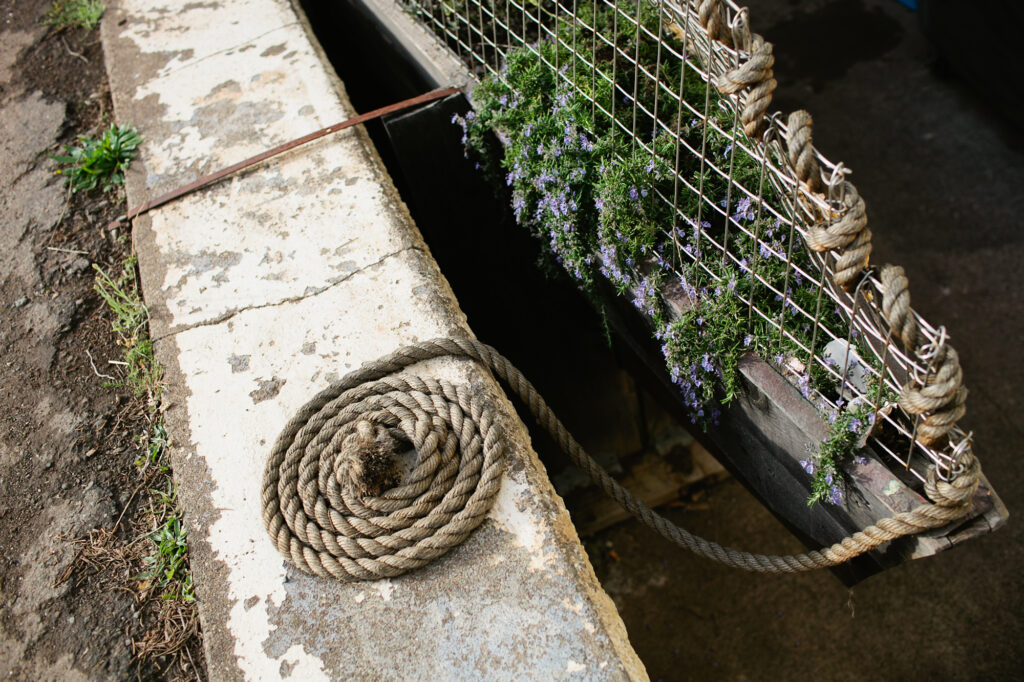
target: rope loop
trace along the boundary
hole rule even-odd
[[[720,0],[697,0],[697,12],[699,21],[711,39],[716,40],[729,47],[733,46],[729,29],[724,3]]]
[[[774,58],[772,45],[757,34],[749,34],[750,50],[750,57],[737,67],[723,74],[715,84],[722,94],[734,94],[746,89],[748,91],[743,100],[740,118],[745,134],[752,139],[758,139],[763,132],[765,125],[765,115],[771,103],[772,95],[777,87],[777,82],[773,77]]]
[[[932,468],[925,491],[933,501],[881,521],[827,548],[797,555],[776,556],[737,551],[691,534],[640,502],[582,449],[525,377],[492,347],[468,338],[441,338],[409,345],[360,368],[318,394],[289,421],[275,444],[265,467],[262,496],[264,522],[279,551],[304,572],[347,580],[368,580],[397,576],[441,556],[463,541],[483,521],[499,490],[505,463],[502,437],[483,393],[430,378],[397,372],[419,361],[445,356],[471,358],[490,370],[514,392],[578,467],[631,514],[670,541],[697,554],[732,567],[767,573],[792,573],[837,565],[899,537],[944,526],[968,514],[981,469],[966,447],[961,454],[963,473],[947,481]],[[397,460],[403,447],[416,450],[409,472],[400,476]]]
[[[807,243],[815,251],[837,251],[834,275],[835,282],[848,291],[855,286],[862,272],[867,268],[872,250],[870,230],[867,226],[867,220],[865,203],[851,182],[843,180],[840,185],[841,193],[840,206],[837,218],[831,222],[812,225],[808,230]]]
[[[422,566],[460,544],[483,521],[498,492],[504,467],[504,443],[491,409],[480,396],[448,382],[405,374],[381,377],[396,366],[417,361],[401,351],[349,375],[314,398],[290,421],[275,445],[265,469],[262,500],[265,524],[280,553],[305,572],[347,580],[365,580],[396,576]],[[398,458],[402,449],[415,451],[412,465],[404,477],[399,475]]]

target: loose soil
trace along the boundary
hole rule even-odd
[[[151,549],[146,527],[148,487],[161,485],[161,476],[152,469],[142,474],[135,464],[142,447],[137,437],[147,432],[149,407],[125,388],[110,388],[100,374],[117,376],[117,367],[107,362],[122,357],[102,301],[93,290],[94,264],[116,273],[129,250],[128,234],[106,225],[123,210],[123,194],[68,194],[49,157],[80,134],[96,134],[109,124],[111,106],[98,31],[48,29],[39,24],[48,0],[5,0],[0,7],[0,209],[0,500],[0,675],[16,679],[188,679],[202,676],[201,646],[192,609],[161,602],[157,592],[140,593],[141,557]],[[160,656],[161,645],[179,652]]]

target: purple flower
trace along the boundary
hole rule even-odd
[[[842,503],[843,499],[843,495],[842,491],[838,485],[832,485],[829,491],[829,502],[834,505],[838,507]]]
[[[801,466],[807,474],[813,475],[815,469],[814,462],[809,459],[799,461]]]
[[[860,419],[854,417],[849,424],[849,431],[855,434],[859,432],[862,427],[862,423]]]
[[[753,336],[749,334],[747,334],[744,339],[743,342],[744,347],[748,347],[752,344],[753,340]]]

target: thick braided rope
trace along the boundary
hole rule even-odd
[[[938,349],[931,363],[935,370],[922,384],[911,379],[901,390],[898,403],[910,415],[924,415],[917,429],[917,439],[928,446],[938,445],[966,412],[967,389],[962,385],[963,376],[957,352],[950,346],[944,344]],[[883,315],[906,349],[910,352],[921,354],[925,349],[920,346],[921,338],[910,302],[909,284],[902,267],[887,265],[881,269],[880,278],[882,285],[882,305]]]
[[[837,284],[847,290],[853,290],[868,265],[872,249],[871,240],[871,232],[867,225],[866,209],[865,203],[852,183],[844,180],[842,190],[842,209],[835,219],[810,226],[807,237],[807,244],[815,251],[836,251],[836,262],[833,276]]]
[[[721,0],[696,0],[696,6],[698,19],[710,38],[731,47],[732,43],[725,7]]]
[[[747,90],[740,115],[745,134],[752,139],[759,139],[765,128],[765,115],[771,103],[772,95],[777,87],[777,82],[773,76],[774,55],[772,45],[757,34],[750,34],[748,30],[744,35],[749,45],[750,58],[737,67],[723,74],[717,81],[717,88],[724,94],[734,94],[743,90]]]
[[[387,376],[421,360],[445,356],[471,358],[489,369],[526,403],[535,418],[588,476],[630,513],[670,541],[697,554],[732,567],[767,573],[792,573],[837,565],[894,539],[947,525],[968,513],[981,470],[971,455],[967,455],[965,473],[949,482],[939,480],[931,469],[925,491],[933,502],[883,520],[827,548],[798,555],[776,556],[741,552],[695,536],[647,507],[618,483],[583,450],[524,376],[492,347],[471,339],[441,338],[404,347],[352,373],[316,396],[286,425],[266,464],[262,494],[264,521],[279,551],[303,571],[350,580],[395,576],[422,565],[457,545],[482,521],[498,490],[503,464],[502,444],[491,414],[478,396],[444,382],[406,375]],[[374,497],[351,462],[353,442],[369,453],[362,461],[372,461],[396,430],[416,446],[419,462],[403,484]]]
[[[798,179],[806,184],[811,191],[820,192],[823,188],[820,167],[814,152],[812,133],[813,121],[809,113],[803,109],[790,113],[787,123],[787,135],[786,139],[790,161],[794,168]]]
[[[774,60],[771,44],[749,30],[745,11],[741,11],[730,33],[728,29],[728,15],[721,0],[696,0],[698,19],[711,40],[749,52],[749,60],[717,78],[716,87],[724,94],[734,94],[749,88],[741,114],[745,134],[759,140],[765,129],[765,115],[777,84],[772,71]],[[967,389],[962,386],[962,374],[956,350],[943,345],[931,364],[938,369],[921,385],[909,381],[901,390],[900,405],[908,414],[923,416],[916,430],[916,438],[927,446],[938,446],[965,413]],[[861,279],[870,262],[872,234],[867,224],[865,203],[852,183],[844,181],[842,185],[843,206],[837,217],[811,226],[808,232],[807,243],[815,252],[832,251],[837,255],[832,279],[842,288],[851,292]],[[820,168],[815,156],[812,138],[813,121],[807,111],[792,112],[788,119],[786,143],[789,158],[797,178],[813,192],[824,191]],[[883,313],[907,350],[913,353],[919,352],[919,334],[909,302],[906,277],[901,268],[888,267],[888,280],[883,283]]]
[[[343,580],[390,578],[428,563],[462,542],[484,519],[500,487],[504,464],[503,440],[484,397],[461,386],[406,374],[389,376],[415,362],[452,353],[427,343],[399,350],[352,373],[318,394],[291,419],[277,440],[265,467],[262,496],[264,522],[279,551],[300,569],[321,576],[330,575]],[[375,481],[366,479],[367,467],[385,468],[396,447],[395,436],[408,442],[417,451],[416,463],[402,484],[380,493],[374,486],[392,477],[386,473]]]

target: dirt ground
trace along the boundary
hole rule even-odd
[[[901,263],[909,275],[914,306],[934,324],[945,324],[960,355],[970,393],[965,426],[975,431],[976,451],[988,477],[1010,510],[1011,518],[1003,529],[938,556],[906,564],[867,580],[850,591],[827,572],[788,577],[753,576],[713,565],[675,549],[636,523],[620,524],[586,544],[601,582],[615,601],[652,679],[999,680],[1024,679],[1024,527],[1018,514],[1024,506],[1024,471],[1018,456],[1024,432],[1019,418],[1024,299],[1018,274],[1024,262],[1021,224],[1024,206],[1024,138],[939,59],[918,29],[917,16],[894,2],[760,0],[750,3],[753,28],[775,43],[777,90],[775,104],[785,112],[804,107],[814,115],[816,145],[832,159],[844,161],[867,204],[874,237],[873,263]],[[687,528],[719,542],[763,552],[799,552],[803,547],[733,480],[711,489],[705,511],[670,510],[670,516]]]
[[[109,123],[110,102],[98,31],[48,29],[40,24],[47,0],[5,0],[0,5],[0,354],[0,628],[0,677],[31,680],[162,678],[182,674],[180,667],[168,673],[164,658],[139,659],[144,642],[160,638],[157,604],[124,587],[143,570],[139,560],[145,548],[145,489],[157,479],[141,475],[134,463],[140,452],[139,435],[146,433],[146,406],[125,389],[107,387],[98,374],[117,374],[108,362],[122,357],[99,297],[93,290],[93,263],[115,272],[126,255],[127,235],[106,225],[123,210],[121,194],[68,194],[49,157],[80,134],[94,133]]]

